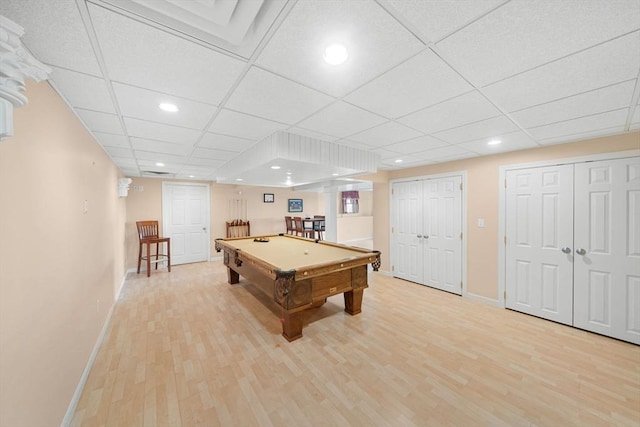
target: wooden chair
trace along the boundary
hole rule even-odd
[[[314,233],[317,233],[317,236],[318,240],[323,240],[323,234],[325,230],[325,216],[315,215],[313,219],[313,227]]]
[[[296,231],[295,226],[293,220],[291,216],[285,216],[286,234],[296,234]]]
[[[314,238],[315,233],[313,229],[311,228],[306,228],[304,227],[304,223],[302,219],[302,217],[293,217],[293,220],[295,224],[296,234],[296,235],[300,235],[304,237],[310,238]]]
[[[151,268],[150,267],[151,263],[155,263],[155,267],[157,271],[159,261],[160,262],[167,261],[167,267],[169,272],[171,271],[170,250],[170,238],[166,237],[160,237],[159,232],[158,221],[138,221],[136,223],[139,237],[139,250],[137,272],[139,274],[142,260],[146,261],[147,276],[149,277]],[[165,243],[167,246],[167,250],[166,254],[160,253],[159,245]],[[150,248],[152,244],[156,245],[155,255],[150,253]],[[143,257],[143,244],[146,248],[146,255]],[[154,260],[150,259],[155,256]]]

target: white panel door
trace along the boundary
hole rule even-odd
[[[423,181],[423,213],[424,217],[422,235],[424,258],[424,284],[439,289],[461,295],[462,288],[462,217],[461,176],[454,176],[445,178],[431,179]]]
[[[419,283],[423,281],[423,249],[421,234],[423,225],[422,204],[422,181],[397,182],[392,185],[392,225],[393,249],[393,273],[395,277]]]
[[[209,193],[209,185],[200,184],[163,183],[162,203],[163,207],[163,234],[171,239],[171,260],[173,265],[204,261],[208,261],[210,252],[209,237],[210,212]]]
[[[575,289],[574,312],[574,326],[620,339],[640,344],[640,158],[636,158],[602,161],[576,165],[575,180],[575,252],[574,283]]]
[[[573,165],[556,166],[507,171],[506,208],[506,233],[505,270],[506,307],[515,310],[566,324],[573,323]]]

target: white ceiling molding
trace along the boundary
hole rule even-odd
[[[379,154],[372,152],[328,142],[314,138],[281,131],[277,131],[254,145],[227,163],[217,171],[217,183],[230,183],[252,185],[290,187],[368,173],[375,173],[380,160]]]
[[[24,33],[23,28],[0,14],[0,141],[13,135],[13,108],[19,108],[28,102],[27,98],[23,93],[25,89],[25,81],[28,77],[38,82],[45,79],[52,70],[33,57],[23,45],[20,39]]]
[[[89,0],[115,11],[124,12],[140,21],[176,32],[247,58],[251,55],[275,18],[286,4],[286,0],[231,0],[202,2],[196,1],[154,0]]]

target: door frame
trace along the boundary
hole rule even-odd
[[[601,153],[562,159],[552,159],[528,163],[523,163],[508,165],[501,165],[499,168],[499,182],[498,233],[497,237],[498,245],[498,293],[497,306],[506,308],[506,300],[504,296],[506,289],[506,253],[505,249],[506,227],[506,177],[507,171],[540,167],[565,165],[605,160],[621,159],[631,157],[640,156],[640,149],[615,152]]]
[[[165,235],[165,225],[168,221],[168,213],[169,207],[165,193],[169,185],[172,185],[188,187],[197,187],[206,189],[206,219],[208,234],[206,249],[206,257],[205,261],[211,261],[211,191],[209,183],[198,183],[174,181],[163,181],[162,184],[161,198],[162,210],[162,234]]]
[[[429,175],[424,175],[393,179],[389,181],[389,235],[390,260],[395,260],[394,245],[393,243],[395,238],[391,228],[394,226],[393,208],[392,204],[393,200],[392,194],[393,184],[397,183],[415,181],[453,177],[460,176],[462,183],[461,207],[462,223],[462,237],[461,256],[462,270],[461,274],[462,286],[461,296],[466,296],[467,292],[467,240],[468,236],[467,231],[467,170],[449,172]],[[392,276],[394,272],[390,272]]]

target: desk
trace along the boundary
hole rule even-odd
[[[257,242],[253,240],[257,237],[218,239],[214,240],[216,251],[224,250],[224,263],[227,267],[229,285],[238,283],[240,275],[256,285],[269,295],[273,296],[274,300],[282,309],[282,334],[289,342],[302,337],[303,311],[323,305],[327,297],[340,293],[344,294],[345,311],[352,315],[360,313],[364,289],[368,287],[367,280],[367,264],[371,263],[375,272],[380,266],[380,252],[294,236],[281,235],[257,236],[269,242]]]

